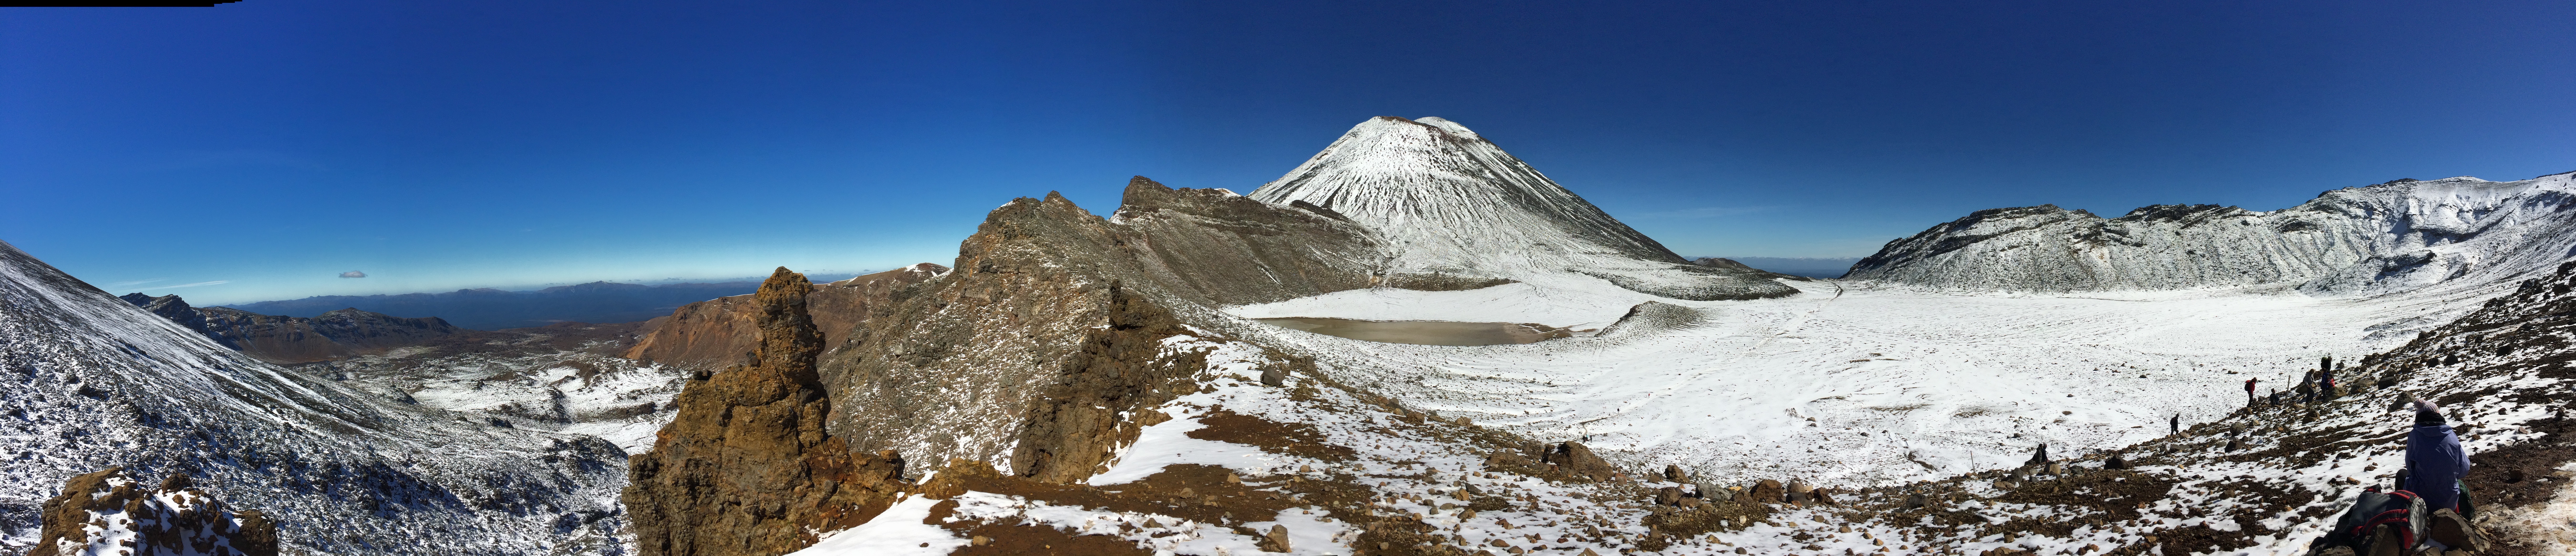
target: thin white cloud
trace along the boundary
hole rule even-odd
[[[366,278],[368,275],[361,271],[352,270],[347,272],[340,273],[338,276],[341,278]]]
[[[158,286],[143,289],[149,290],[170,289],[222,284],[229,283],[229,280],[219,280],[167,286]]]
[[[122,287],[164,281],[168,278],[156,278],[152,279],[121,282],[111,284],[111,287]]]

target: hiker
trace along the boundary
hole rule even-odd
[[[2428,508],[2436,511],[2446,509],[2465,514],[2471,511],[2464,507],[2459,481],[2469,470],[2471,465],[2454,432],[2432,401],[2419,399],[2414,401],[2415,425],[2408,435],[2405,488],[2423,497]]]
[[[2314,382],[2316,374],[2315,371],[2308,371],[2303,374],[2302,379],[2296,390],[2302,403],[2314,402]]]
[[[2336,384],[2332,368],[2328,368],[2320,371],[2320,391],[2326,393],[2330,398],[2333,394]]]
[[[2282,392],[2276,388],[2269,389],[2269,401],[2270,405],[2279,406],[2282,402]]]
[[[2433,402],[2412,398],[2401,405],[2413,407],[2415,424],[2408,434],[2406,467],[2397,472],[2398,490],[2383,492],[2376,486],[2365,489],[2317,547],[2319,551],[2331,546],[2349,547],[2367,556],[2393,556],[2426,547],[2437,553],[2453,548],[2480,552],[2489,544],[2470,523],[2474,510],[2460,480],[2471,466],[2456,436]]]
[[[2256,405],[2256,391],[2258,379],[2254,378],[2247,378],[2244,388],[2248,397],[2248,406],[2252,406]]]
[[[2169,418],[2169,425],[2171,429],[2171,432],[2179,432],[2179,419],[2180,415],[2177,413]]]

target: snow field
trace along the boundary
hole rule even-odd
[[[1589,280],[1540,277],[1525,283],[1462,292],[1359,290],[1226,310],[1239,318],[1297,316],[1389,320],[1502,321],[1585,327],[1605,325],[1634,304],[1650,300],[1701,309],[1706,318],[1696,326],[1642,336],[1573,338],[1521,345],[1425,346],[1364,342],[1253,324],[1228,330],[1316,357],[1335,377],[1449,416],[1466,416],[1541,440],[1581,439],[1607,457],[1652,469],[1668,463],[1741,482],[1794,475],[1821,484],[1886,484],[2017,465],[2043,442],[2060,458],[2163,436],[2169,416],[2203,422],[2244,405],[2243,380],[2286,391],[2322,355],[2355,356],[2387,347],[2476,306],[2481,290],[2446,290],[2363,300],[2322,299],[2278,291],[2097,292],[2083,295],[1962,295],[1852,281],[1784,282],[1806,290],[1794,297],[1747,301],[1692,302],[1648,297]]]

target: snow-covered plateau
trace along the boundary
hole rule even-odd
[[[2263,389],[2287,389],[2322,356],[2350,357],[2385,349],[2475,307],[2498,287],[2451,288],[2367,299],[2327,299],[2280,291],[2097,292],[2084,294],[1962,294],[1860,280],[1801,282],[1802,294],[1778,299],[1700,302],[1654,298],[1603,285],[1523,283],[1478,290],[1441,292],[1372,289],[1229,309],[1235,316],[1526,322],[1591,329],[1605,327],[1637,303],[1658,302],[1697,309],[1699,322],[1663,330],[1493,346],[1435,346],[1365,342],[1284,329],[1241,329],[1313,355],[1341,380],[1405,400],[1410,406],[1550,440],[1581,439],[1595,450],[1656,469],[1669,462],[1696,470],[1797,477],[1825,484],[1874,485],[2017,466],[2041,443],[2062,455],[2117,448],[2166,434],[2169,416],[2202,422],[2246,404],[2243,381],[2258,378]]]

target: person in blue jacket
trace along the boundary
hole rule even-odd
[[[2458,480],[2469,471],[2471,464],[2452,429],[2432,401],[2418,399],[2413,403],[2416,410],[2415,424],[2408,436],[2406,463],[2408,474],[2403,488],[2422,497],[2428,510],[2446,508],[2460,511],[2459,502]]]

